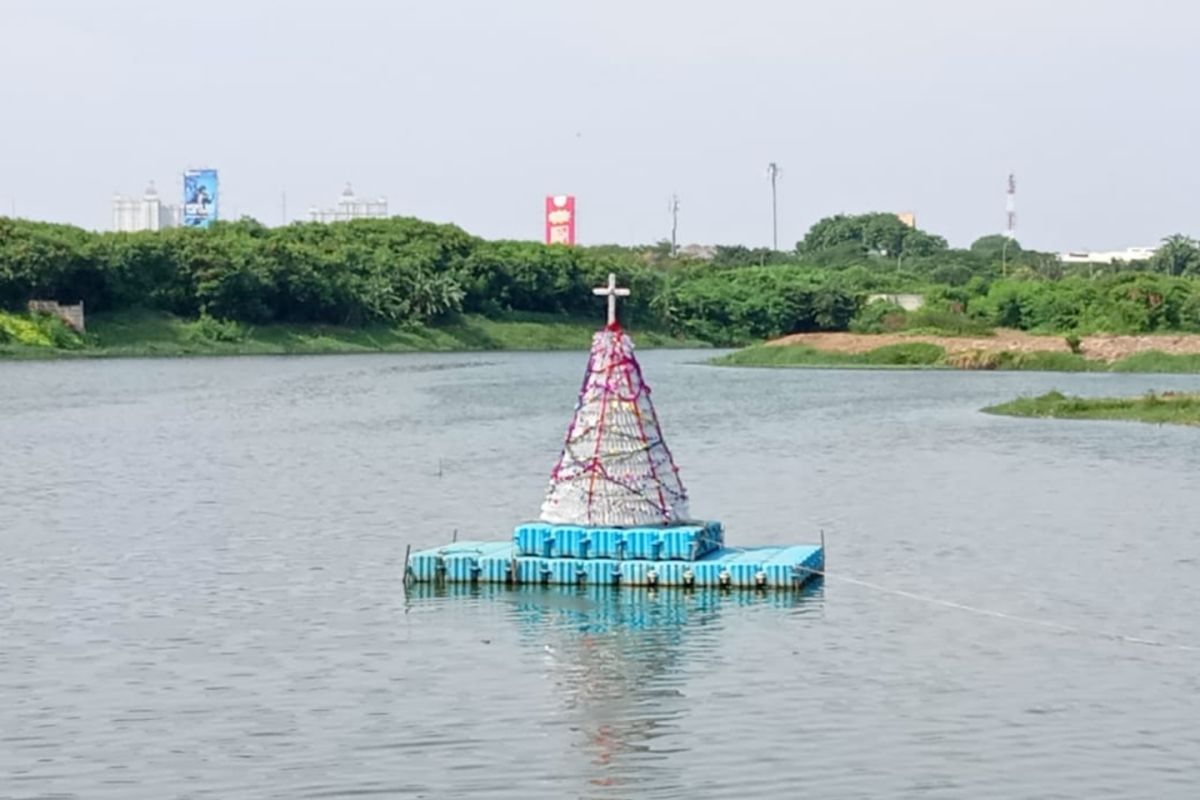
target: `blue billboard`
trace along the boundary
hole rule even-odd
[[[217,171],[212,169],[201,169],[184,172],[184,197],[183,224],[188,227],[206,227],[218,217],[217,184]]]

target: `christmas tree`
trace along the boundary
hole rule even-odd
[[[548,492],[542,507],[541,520],[552,523],[597,526],[674,525],[688,520],[687,496],[661,429],[631,341],[616,320],[616,297],[628,295],[628,289],[617,288],[615,276],[610,274],[608,286],[593,291],[607,296],[609,304],[608,326],[594,335],[584,380],[559,460],[552,471]]]

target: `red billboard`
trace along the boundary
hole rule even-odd
[[[574,245],[576,241],[575,197],[567,195],[547,196],[545,200],[545,244],[559,244]]]

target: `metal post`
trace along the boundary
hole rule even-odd
[[[676,256],[678,252],[677,235],[677,229],[679,205],[679,199],[677,194],[673,194],[670,203],[670,209],[672,217],[671,240],[671,257]]]
[[[768,167],[768,174],[771,182],[772,202],[772,212],[773,250],[778,251],[777,228],[777,179],[781,171],[775,162],[771,162]]]

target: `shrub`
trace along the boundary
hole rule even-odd
[[[921,342],[907,342],[882,346],[874,349],[864,354],[864,362],[873,365],[932,365],[940,363],[945,355],[945,351],[943,347],[934,344]]]
[[[48,333],[41,329],[35,320],[25,317],[9,314],[0,313],[0,343],[13,344],[27,346],[52,347],[53,343]]]
[[[1089,360],[1080,355],[1055,351],[1035,351],[1010,354],[1003,367],[1008,369],[1032,371],[1055,371],[1074,372],[1103,371],[1107,368],[1103,361]]]
[[[945,361],[949,365],[960,369],[975,370],[990,370],[999,368],[1007,364],[1012,359],[1006,358],[1010,353],[978,350],[970,350],[947,355]]]
[[[196,321],[182,325],[184,340],[194,343],[234,343],[243,341],[248,333],[237,321],[218,319],[203,313]]]
[[[876,301],[862,307],[848,325],[852,332],[874,334],[895,332],[905,329],[907,322],[907,311],[897,304],[885,301]]]
[[[1134,354],[1117,361],[1111,366],[1111,370],[1115,372],[1163,373],[1193,373],[1200,372],[1200,354],[1171,354],[1160,351],[1153,350]]]
[[[906,330],[937,335],[956,336],[986,336],[993,335],[994,331],[986,321],[970,317],[960,311],[924,307],[908,314],[906,322]]]
[[[746,348],[715,359],[713,363],[732,366],[830,366],[862,364],[862,355],[818,350],[807,345],[788,345],[759,345]]]
[[[84,339],[56,315],[38,314],[29,317],[12,314],[0,313],[0,344],[12,344],[30,347],[50,347],[62,349],[78,349],[84,345]]]

